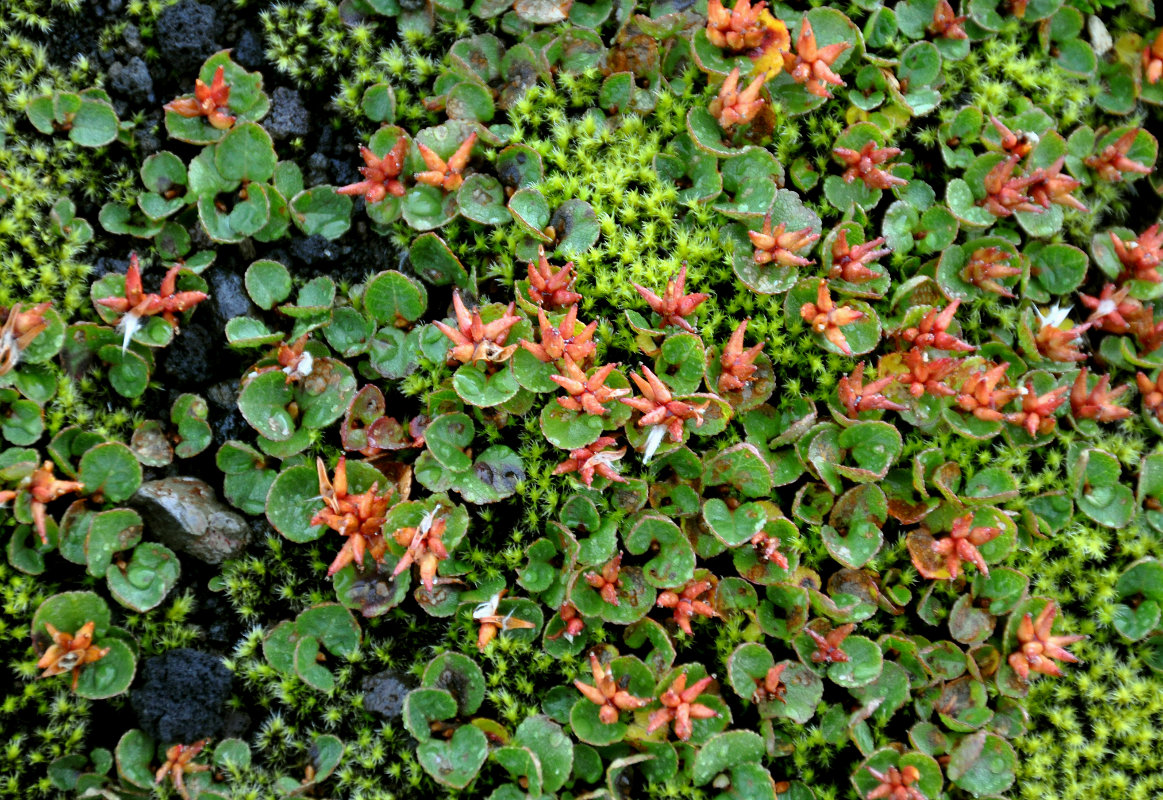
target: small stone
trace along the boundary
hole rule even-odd
[[[130,504],[140,512],[151,534],[167,546],[190,555],[209,564],[219,564],[242,553],[250,539],[250,529],[243,517],[232,511],[218,500],[212,488],[204,482],[195,478],[178,476],[144,483],[130,500]]]
[[[199,388],[205,385],[212,379],[222,362],[221,358],[222,354],[216,351],[215,338],[207,327],[195,322],[182,326],[170,345],[164,352],[164,362],[167,376],[174,386],[184,388]]]
[[[203,274],[208,284],[210,297],[208,303],[215,327],[220,331],[232,318],[254,314],[256,310],[249,298],[242,274],[215,265]]]
[[[364,708],[371,713],[389,720],[399,718],[402,714],[404,702],[410,688],[403,680],[405,676],[389,668],[364,679],[361,686],[364,693]]]

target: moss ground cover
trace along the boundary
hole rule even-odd
[[[5,796],[354,797],[672,797],[924,799],[1158,796],[1163,620],[1163,324],[1155,319],[1163,244],[1157,162],[1163,45],[1149,2],[1116,7],[1073,0],[856,2],[845,6],[558,0],[312,0],[298,3],[20,0],[0,15],[0,453],[2,649],[11,681],[0,704],[0,792]]]

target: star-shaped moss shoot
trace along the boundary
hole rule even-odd
[[[783,53],[784,65],[794,81],[804,86],[808,92],[816,96],[827,99],[832,97],[827,85],[844,86],[844,81],[831,68],[835,60],[852,45],[846,41],[828,45],[822,48],[818,48],[811,24],[805,14],[798,36],[794,53]]]
[[[1019,643],[1019,650],[1009,655],[1008,663],[1022,680],[1028,680],[1030,671],[1056,677],[1061,675],[1061,669],[1055,660],[1072,663],[1076,663],[1080,660],[1064,648],[1087,637],[1080,635],[1055,636],[1050,632],[1057,612],[1057,605],[1050,601],[1034,619],[1028,612],[1024,615],[1018,627],[1017,636]]]
[[[855,623],[849,623],[833,629],[825,635],[821,635],[811,628],[804,629],[816,644],[817,649],[811,655],[811,660],[815,663],[840,663],[849,661],[849,655],[842,650],[842,643],[855,628]]]
[[[956,15],[948,0],[939,0],[934,10],[932,21],[928,27],[928,32],[937,37],[955,40],[961,40],[969,38],[963,27],[964,22],[968,19],[968,15]]]
[[[87,665],[98,661],[110,652],[110,648],[98,648],[92,642],[96,621],[88,621],[74,634],[58,630],[51,624],[46,622],[45,627],[53,642],[46,650],[37,663],[37,668],[45,670],[39,677],[50,677],[68,672],[72,673],[72,689],[76,691],[81,670]]]
[[[1103,287],[1098,296],[1091,296],[1081,292],[1078,293],[1082,304],[1092,312],[1087,320],[1099,330],[1117,334],[1127,334],[1131,328],[1131,320],[1145,311],[1150,314],[1139,300],[1129,295],[1131,287],[1126,285],[1119,287],[1109,281]]]
[[[570,642],[585,629],[585,622],[575,605],[567,601],[559,606],[559,612],[563,625],[562,629],[553,634],[547,635],[546,639],[552,641],[563,636]]]
[[[685,670],[658,699],[664,706],[651,713],[648,721],[647,733],[651,733],[674,721],[674,734],[682,741],[688,741],[693,733],[692,720],[712,718],[718,716],[718,712],[705,705],[696,702],[698,697],[714,680],[712,676],[707,676],[697,681],[689,687],[685,686],[688,678]]]
[[[1080,371],[1071,389],[1070,398],[1072,414],[1077,419],[1093,419],[1099,422],[1111,422],[1127,418],[1133,413],[1129,409],[1114,402],[1130,388],[1129,384],[1110,390],[1110,374],[1103,374],[1094,388],[1088,390],[1087,370],[1084,366]]]
[[[1056,424],[1055,411],[1066,399],[1065,395],[1071,387],[1060,387],[1038,396],[1032,382],[1028,381],[1026,385],[1018,390],[1021,400],[1021,410],[1005,415],[1005,422],[1025,428],[1030,436],[1043,435],[1053,430]]]
[[[392,573],[393,578],[405,571],[414,563],[419,565],[421,582],[427,591],[433,591],[437,570],[440,562],[448,558],[449,554],[443,542],[443,538],[446,528],[446,519],[439,516],[439,508],[428,511],[416,527],[407,527],[399,529],[394,535],[395,542],[407,549]]]
[[[544,310],[538,308],[538,317],[541,343],[522,340],[518,344],[544,363],[558,362],[567,357],[577,364],[583,364],[593,357],[597,345],[591,340],[598,325],[597,319],[591,322],[580,332],[576,331],[577,323],[578,305],[572,304],[557,328],[553,327]]]
[[[1028,188],[1037,180],[1036,176],[1014,177],[1013,172],[1022,158],[1015,153],[991,169],[983,179],[984,197],[978,204],[997,217],[1007,217],[1018,211],[1037,213],[1043,210],[1041,206],[1033,202],[1031,197],[1027,194]]]
[[[1020,394],[1017,388],[998,388],[999,384],[1006,380],[1006,373],[1010,365],[1004,362],[972,374],[967,378],[955,400],[958,407],[984,421],[1001,421],[1005,416],[1001,409]]]
[[[1000,283],[1001,279],[1019,276],[1023,272],[1020,268],[1009,263],[1013,256],[1002,248],[994,246],[990,246],[974,250],[960,273],[961,279],[985,291],[991,292],[1011,299],[1016,297],[1009,288]]]
[[[1163,372],[1153,381],[1145,374],[1137,371],[1136,376],[1137,386],[1141,395],[1144,408],[1155,415],[1159,420],[1163,422]]]
[[[717,47],[736,53],[757,48],[763,43],[769,32],[761,17],[766,7],[765,0],[752,5],[750,0],[738,0],[734,8],[728,11],[719,0],[709,0],[707,7],[707,24],[705,29],[709,41]]]
[[[231,89],[224,81],[224,66],[218,66],[209,87],[200,78],[196,79],[194,95],[180,97],[166,104],[163,108],[184,117],[190,118],[204,116],[212,127],[219,130],[231,129],[235,121],[235,117],[228,114],[228,103]]]
[[[1120,182],[1126,173],[1149,174],[1153,173],[1153,168],[1129,158],[1128,154],[1142,128],[1133,128],[1122,135],[1113,143],[1107,146],[1100,152],[1086,158],[1083,163],[1096,171],[1100,179],[1110,182]]]
[[[285,373],[285,385],[290,385],[312,374],[314,367],[314,358],[310,352],[305,350],[310,335],[305,333],[293,343],[289,345],[284,342],[279,344],[275,355],[276,364],[257,368],[248,373],[251,377],[278,369]]]
[[[883,773],[870,767],[865,768],[881,784],[866,795],[867,800],[928,800],[915,784],[920,780],[921,774],[918,768],[912,765],[908,765],[902,768],[890,767]]]
[[[399,177],[402,171],[409,144],[407,139],[401,136],[387,154],[381,158],[367,147],[360,146],[360,154],[366,166],[358,168],[365,180],[336,189],[337,193],[345,195],[363,195],[368,204],[378,203],[388,196],[402,197],[406,191]]]
[[[808,302],[803,304],[800,309],[801,318],[810,325],[814,332],[823,336],[846,355],[852,356],[851,349],[843,333],[842,328],[864,318],[864,312],[845,306],[836,306],[832,300],[826,279],[819,279],[816,303]]]
[[[625,478],[619,475],[612,466],[625,455],[626,447],[613,450],[608,450],[616,441],[615,437],[606,436],[598,439],[592,444],[570,451],[569,458],[557,465],[553,471],[555,475],[577,472],[585,486],[591,486],[595,476],[604,477],[614,482],[626,482]]]
[[[155,784],[161,784],[168,776],[174,788],[184,800],[190,800],[190,796],[184,782],[186,773],[209,771],[210,766],[205,764],[198,764],[193,761],[202,751],[209,740],[203,739],[189,745],[181,744],[175,744],[166,751],[166,760],[156,773],[155,778]]]
[[[701,405],[675,400],[669,389],[647,366],[641,366],[642,376],[632,372],[630,376],[642,393],[642,397],[632,398],[619,398],[619,401],[641,412],[637,425],[642,428],[653,427],[648,436],[644,454],[644,462],[648,463],[662,440],[664,434],[668,431],[673,442],[682,442],[684,420],[695,419],[697,428],[703,424],[703,416],[710,404],[710,400]]]
[[[517,349],[518,345],[504,345],[511,328],[521,320],[513,312],[516,304],[511,303],[501,317],[487,324],[483,322],[479,310],[475,310],[470,314],[460,297],[459,291],[453,291],[453,302],[457,328],[453,328],[439,320],[432,323],[453,343],[448,355],[448,363],[475,364],[479,362],[501,363],[508,360]]]
[[[771,667],[762,678],[755,679],[756,687],[751,698],[753,703],[757,704],[774,702],[778,701],[786,704],[787,685],[783,682],[781,677],[788,664],[782,663]]]
[[[919,348],[934,348],[940,350],[970,352],[977,348],[947,332],[960,305],[959,298],[942,310],[933,309],[926,313],[915,327],[906,328],[901,331],[901,337],[907,342]]]
[[[688,269],[684,263],[675,279],[668,282],[662,297],[636,283],[632,284],[641,296],[658,316],[662,327],[675,326],[694,334],[695,330],[685,318],[689,315],[711,295],[704,293],[685,294],[685,282]]]
[[[865,364],[861,361],[849,376],[842,376],[838,382],[837,391],[840,402],[844,405],[849,417],[855,417],[862,412],[876,410],[905,410],[906,407],[890,400],[882,394],[883,390],[896,381],[896,376],[890,374],[864,385],[863,373]]]
[[[564,358],[565,375],[551,375],[551,379],[567,391],[570,396],[556,398],[559,405],[569,410],[602,417],[608,411],[603,404],[628,394],[630,390],[626,388],[616,389],[606,386],[605,382],[618,364],[606,364],[588,377],[567,354]]]
[[[1061,157],[1050,166],[1044,168],[1040,167],[1029,173],[1032,180],[1028,188],[1031,201],[1044,210],[1049,208],[1051,204],[1067,206],[1085,212],[1089,209],[1071,193],[1081,186],[1081,182],[1061,172],[1066,157]]]
[[[415,174],[415,179],[421,183],[443,189],[447,192],[457,191],[464,181],[462,173],[468,163],[472,148],[476,141],[477,133],[473,131],[446,162],[435,152],[420,142],[415,143],[428,169]]]
[[[538,245],[538,263],[536,267],[531,261],[528,265],[529,297],[532,302],[548,310],[552,310],[575,304],[582,300],[582,295],[572,290],[574,279],[572,272],[574,262],[569,262],[560,268],[555,270],[549,263],[543,247]]]
[[[776,564],[786,570],[789,566],[787,559],[780,551],[781,541],[778,537],[771,536],[762,530],[751,536],[750,543],[754,548],[758,557],[762,561]]]
[[[719,94],[709,103],[708,112],[716,118],[720,126],[725,132],[739,125],[748,123],[755,119],[766,102],[760,95],[766,77],[766,73],[759,73],[742,91],[738,87],[740,75],[739,68],[735,67],[720,87]]]
[[[718,617],[718,613],[713,607],[699,597],[712,588],[711,582],[706,580],[692,580],[679,590],[667,590],[660,593],[656,601],[657,607],[672,609],[674,622],[689,636],[693,636],[691,621],[695,615],[707,617]]]
[[[990,121],[999,135],[1002,149],[1008,154],[1014,154],[1023,157],[1029,153],[1037,142],[1035,138],[1022,131],[1013,131],[997,117],[991,114]]]
[[[0,307],[0,318],[4,321],[0,327],[0,376],[7,374],[19,363],[21,354],[47,326],[43,315],[51,306],[51,302],[43,302],[25,311],[18,302],[10,308]]]
[[[364,564],[366,555],[370,554],[375,562],[380,562],[386,550],[386,544],[381,531],[392,494],[377,495],[378,483],[374,483],[367,491],[359,494],[349,494],[346,470],[346,457],[341,457],[336,467],[334,483],[328,478],[323,458],[316,459],[320,494],[325,506],[311,520],[310,525],[323,524],[348,538],[329,567],[327,575],[331,576],[350,563]]]
[[[840,228],[832,245],[832,264],[828,277],[856,284],[865,283],[881,276],[868,267],[880,258],[891,253],[889,249],[880,247],[886,240],[880,237],[854,247],[849,245],[847,238],[848,228]]]
[[[1114,250],[1123,266],[1123,270],[1116,280],[1121,283],[1127,280],[1139,280],[1155,283],[1163,282],[1163,277],[1157,271],[1163,256],[1163,236],[1159,222],[1144,230],[1134,241],[1126,242],[1113,232],[1109,233]]]
[[[833,154],[846,168],[841,178],[848,184],[860,179],[868,188],[879,189],[888,189],[894,186],[902,186],[908,184],[905,179],[894,176],[882,167],[888,160],[903,152],[897,147],[878,147],[875,141],[867,141],[859,151],[844,147],[833,147]]]
[[[611,605],[616,606],[620,605],[617,593],[622,584],[619,574],[623,553],[619,552],[616,556],[604,565],[600,572],[591,571],[584,574],[583,579],[593,588],[598,591],[603,600]]]
[[[651,698],[640,698],[632,695],[619,685],[612,675],[604,669],[596,654],[591,651],[590,661],[594,682],[592,686],[579,680],[574,680],[574,685],[584,697],[599,706],[598,716],[601,722],[608,725],[618,722],[621,711],[639,709],[651,703]]]
[[[764,345],[762,341],[745,350],[743,346],[745,332],[749,320],[745,319],[738,325],[726,344],[720,357],[721,372],[717,382],[718,390],[725,393],[742,391],[747,384],[757,380],[755,360],[762,351]]]
[[[910,394],[917,398],[927,395],[934,397],[944,397],[956,395],[956,391],[943,382],[958,366],[958,362],[950,358],[930,358],[927,352],[915,346],[904,354],[902,359],[908,371],[897,376],[899,382],[908,386]]]
[[[1062,308],[1056,305],[1044,312],[1035,310],[1040,326],[1035,335],[1035,343],[1040,354],[1055,362],[1076,362],[1085,360],[1088,356],[1079,350],[1077,345],[1083,333],[1091,327],[1092,323],[1087,322],[1080,325],[1073,325],[1068,318],[1069,306]]]
[[[1142,311],[1129,318],[1130,332],[1138,342],[1139,353],[1151,353],[1163,346],[1163,319],[1155,321],[1153,307],[1145,307]]]
[[[748,236],[755,249],[753,257],[756,264],[774,263],[785,267],[809,266],[814,261],[797,254],[819,239],[820,235],[807,228],[796,231],[786,231],[786,223],[781,223],[773,228],[771,214],[765,216],[762,228],[758,231],[748,231]]]
[[[54,477],[54,462],[46,459],[41,465],[19,483],[16,489],[0,491],[0,506],[14,499],[21,493],[27,493],[30,497],[30,508],[34,526],[42,544],[47,544],[47,504],[67,494],[84,490],[83,484],[77,481],[59,480]]]
[[[137,253],[131,253],[129,266],[125,279],[125,293],[123,297],[108,297],[95,300],[96,303],[123,315],[118,324],[123,333],[123,352],[127,349],[132,336],[140,326],[142,317],[159,315],[177,331],[178,326],[176,314],[190,309],[209,297],[202,291],[176,291],[176,280],[181,265],[175,265],[167,271],[160,285],[158,293],[144,293]]]
[[[985,526],[972,526],[973,512],[954,519],[949,536],[936,539],[923,538],[930,550],[944,561],[943,568],[932,569],[933,562],[919,557],[915,552],[912,556],[912,562],[924,578],[937,580],[941,579],[954,580],[960,576],[962,571],[962,562],[969,562],[975,565],[985,577],[989,577],[988,567],[978,548],[982,545],[997,538],[1002,532],[1001,527]]]
[[[480,626],[478,637],[478,649],[483,651],[500,631],[519,629],[532,629],[536,627],[534,623],[513,616],[512,612],[504,616],[498,613],[499,603],[508,589],[502,589],[486,601],[477,605],[473,612],[473,618]]]
[[[1142,75],[1144,80],[1150,85],[1156,85],[1163,75],[1163,31],[1160,31],[1152,41],[1142,50],[1141,59]]]

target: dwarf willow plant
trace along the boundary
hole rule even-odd
[[[1154,318],[1161,250],[1152,116],[1163,95],[1147,7],[1118,13],[1055,0],[1003,3],[859,2],[845,9],[658,2],[646,8],[547,0],[459,3],[364,0],[261,11],[272,67],[303,85],[330,86],[363,179],[346,187],[314,186],[262,127],[269,106],[261,76],[216,53],[200,69],[193,94],[168,102],[163,125],[175,148],[151,155],[100,211],[101,226],[170,265],[158,293],[145,294],[137,268],[92,284],[94,320],[32,319],[8,306],[6,347],[32,351],[5,371],[5,490],[14,504],[11,564],[37,574],[57,547],[126,607],[149,615],[178,579],[157,568],[143,588],[139,559],[170,560],[118,503],[137,487],[139,467],[195,456],[209,444],[202,398],[178,397],[168,420],[138,424],[128,447],[76,428],[49,426],[45,450],[67,478],[40,471],[41,409],[82,362],[130,403],[147,396],[156,355],[208,289],[200,277],[221,247],[261,245],[301,234],[341,238],[355,225],[397,255],[357,285],[301,276],[272,258],[246,258],[245,287],[258,312],[226,323],[225,340],[251,364],[239,377],[238,409],[252,431],[215,449],[227,501],[270,524],[271,534],[211,581],[249,629],[226,660],[239,679],[230,705],[259,713],[253,742],[157,742],[128,729],[115,748],[58,752],[46,779],[58,790],[139,792],[166,780],[181,794],[209,797],[324,790],[362,798],[444,789],[489,798],[615,796],[940,798],[1151,793],[1163,578],[1158,559],[1163,328]],[[102,595],[65,587],[32,610],[33,665],[73,670],[81,697],[118,695],[134,653]],[[23,104],[24,117],[44,140],[92,147],[133,138],[129,125],[113,131],[99,89],[56,86]],[[384,713],[366,679],[383,670],[410,690],[400,709]],[[48,505],[70,491],[87,496],[64,512],[56,545]],[[1083,714],[1101,747],[1074,733]]]

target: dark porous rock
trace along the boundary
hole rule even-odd
[[[340,248],[337,243],[319,235],[314,235],[307,237],[297,237],[289,243],[289,249],[292,257],[297,265],[308,268],[328,268],[336,264],[340,256]]]
[[[95,259],[92,264],[92,269],[89,276],[90,280],[94,281],[108,274],[120,274],[124,275],[127,271],[129,263],[127,259],[106,256],[102,256]]]
[[[236,407],[239,390],[238,391],[237,381],[225,380],[207,387],[205,395],[212,407],[218,410],[229,410]]]
[[[179,387],[202,387],[210,381],[221,359],[219,348],[208,328],[198,323],[189,323],[182,326],[179,332],[164,352],[164,358],[166,373],[170,383]]]
[[[211,564],[218,564],[241,553],[250,540],[250,529],[244,518],[220,502],[209,485],[195,478],[178,476],[145,483],[130,499],[130,504],[140,512],[150,534],[168,546]]]
[[[138,56],[134,56],[127,63],[115,62],[109,69],[109,87],[112,94],[143,103],[153,103],[155,100],[152,77],[144,60]]]
[[[232,610],[227,599],[222,594],[208,593],[200,598],[197,619],[204,632],[204,643],[209,649],[219,652],[227,652],[234,646],[241,634],[239,618]]]
[[[254,430],[245,419],[238,409],[235,407],[230,409],[216,410],[210,416],[209,422],[212,433],[212,439],[216,449],[229,440],[245,440],[253,434]]]
[[[363,679],[361,686],[364,693],[364,709],[385,719],[395,719],[401,716],[405,699],[411,687],[405,680],[407,676],[390,669],[386,669]]]
[[[277,87],[271,97],[271,108],[269,114],[263,122],[263,126],[275,140],[283,140],[298,136],[306,136],[310,130],[310,118],[299,92],[283,87]]]
[[[176,4],[166,8],[158,15],[155,37],[157,41],[165,43],[164,53],[166,62],[175,72],[175,78],[192,88],[197,71],[208,57],[221,48],[216,40],[221,26],[218,15],[212,7],[192,0],[181,0]]]
[[[243,275],[216,265],[202,274],[209,287],[207,304],[212,315],[215,328],[222,331],[228,321],[236,317],[249,315],[256,311],[246,290]]]
[[[264,47],[260,35],[249,29],[244,29],[232,53],[232,59],[242,66],[249,70],[255,71],[265,66],[265,56]]]
[[[141,40],[140,31],[138,27],[131,23],[127,23],[122,33],[122,38],[125,44],[125,51],[131,55],[139,56],[144,54],[144,46]]]
[[[163,743],[191,743],[203,738],[219,736],[224,724],[224,705],[230,694],[232,674],[218,657],[194,649],[178,648],[145,660],[140,669],[137,686],[131,693],[131,702],[143,730],[156,740]]]

